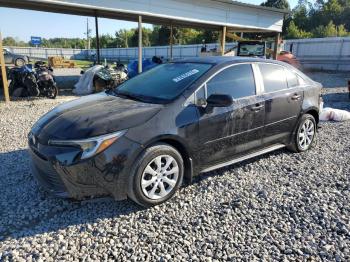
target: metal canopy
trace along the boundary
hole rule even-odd
[[[137,22],[140,14],[144,23],[157,24],[164,24],[176,26],[213,29],[220,29],[225,25],[228,31],[253,32],[281,32],[284,16],[288,11],[273,8],[269,8],[242,3],[229,0],[150,0],[146,1],[142,0],[101,0],[97,1],[93,0],[0,0],[0,6],[7,7],[59,13],[87,16],[93,16]]]

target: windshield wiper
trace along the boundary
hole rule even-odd
[[[143,102],[145,101],[139,96],[133,94],[121,92],[116,91],[115,93],[117,96],[121,96],[120,97],[129,99]]]
[[[123,92],[116,90],[115,89],[114,94],[117,96],[128,99],[139,101],[144,103],[159,104],[163,104],[169,102],[169,100],[160,98],[143,95],[139,94],[135,94],[127,92]]]

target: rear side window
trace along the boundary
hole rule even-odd
[[[288,86],[290,88],[295,87],[299,85],[298,76],[293,72],[287,69],[285,69],[286,74],[287,78]]]
[[[286,76],[284,68],[278,65],[270,64],[259,64],[259,66],[262,76],[263,79],[265,92],[273,92],[281,90],[286,89],[288,88],[287,83]]]
[[[207,97],[213,94],[223,94],[230,95],[236,99],[244,97],[251,96],[256,94],[255,82],[253,73],[252,68],[250,64],[243,64],[239,65],[236,65],[228,68],[219,73],[214,77],[207,83]]]

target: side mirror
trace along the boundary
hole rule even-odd
[[[212,107],[227,107],[232,105],[233,103],[233,99],[230,95],[220,94],[211,94],[207,99],[207,106]]]

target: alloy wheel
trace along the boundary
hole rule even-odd
[[[167,155],[160,155],[151,160],[146,167],[143,172],[141,179],[141,186],[143,194],[147,197],[153,200],[157,200],[165,197],[170,194],[176,185],[178,181],[179,175],[179,167],[177,162],[173,156]]]
[[[313,122],[309,119],[307,119],[302,125],[299,131],[298,136],[298,142],[301,149],[304,150],[308,149],[312,143],[315,133],[315,126]]]

